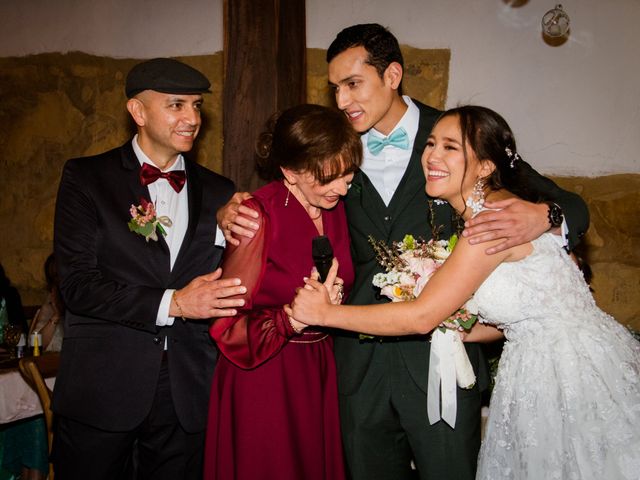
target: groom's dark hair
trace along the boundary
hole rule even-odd
[[[361,46],[366,50],[368,54],[367,63],[374,67],[381,79],[390,63],[395,62],[399,63],[404,71],[404,63],[402,54],[396,37],[386,28],[378,24],[358,24],[343,29],[336,37],[327,50],[326,59],[328,64],[338,55],[348,49]],[[397,89],[401,95],[401,86]]]

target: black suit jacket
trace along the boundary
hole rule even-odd
[[[123,146],[97,156],[69,160],[65,166],[57,198],[54,234],[54,246],[61,282],[61,291],[66,304],[65,331],[60,370],[54,391],[53,409],[55,413],[110,431],[130,430],[141,422],[150,410],[158,379],[166,337],[168,341],[168,365],[173,398],[180,423],[189,432],[201,431],[205,428],[210,383],[217,356],[215,346],[208,334],[208,322],[183,321],[177,317],[172,327],[156,327],[157,311],[165,289],[184,287],[193,277],[213,271],[220,262],[222,249],[214,246],[216,227],[215,213],[233,194],[234,186],[231,181],[185,159],[188,195],[189,221],[184,241],[171,271],[169,249],[163,238],[148,242],[141,236],[128,230],[130,205],[139,204],[141,196],[151,201],[147,187],[141,185],[138,177],[140,165],[129,142]]]
[[[383,270],[376,260],[374,251],[368,241],[368,236],[389,242],[400,241],[407,234],[427,239],[431,238],[432,229],[429,222],[428,197],[425,191],[425,179],[420,160],[433,125],[442,112],[413,100],[420,110],[419,126],[408,167],[390,203],[386,206],[368,177],[362,171],[357,172],[345,200],[346,209],[352,243],[352,254],[356,275],[354,285],[348,300],[350,304],[363,304],[386,303],[387,299],[380,297],[378,289],[372,285],[372,277]],[[340,393],[346,395],[356,392],[370,365],[372,354],[380,343],[376,341],[360,341],[357,334],[338,332],[335,341],[335,347]],[[585,204],[579,196],[563,190],[550,180],[540,175],[527,164],[526,170],[532,190],[538,192],[542,198],[556,202],[564,209],[570,231],[570,245],[575,244],[588,228],[588,212]],[[430,346],[426,336],[403,337],[399,342],[399,347],[407,367],[417,385],[426,392]],[[435,224],[443,227],[441,238],[450,238],[453,212],[448,204],[434,204]],[[482,390],[488,383],[487,370],[477,345],[467,344],[467,351],[478,376],[478,384]]]

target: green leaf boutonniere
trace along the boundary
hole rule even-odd
[[[130,209],[131,219],[128,223],[129,230],[145,237],[146,242],[150,240],[158,241],[157,231],[163,236],[166,236],[167,233],[163,226],[171,227],[172,221],[166,216],[157,217],[156,212],[155,205],[151,202],[141,197],[139,205],[131,205]]]

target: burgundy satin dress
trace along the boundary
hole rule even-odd
[[[223,265],[224,277],[239,276],[248,288],[245,307],[236,316],[217,319],[209,330],[222,352],[217,364],[212,385],[206,441],[204,479],[209,480],[341,480],[345,478],[339,420],[336,375],[332,338],[324,331],[307,329],[301,336],[294,332],[282,305],[290,303],[313,266],[311,244],[318,231],[301,204],[291,194],[286,207],[287,188],[280,182],[273,182],[255,192],[246,205],[262,211],[259,234],[252,239],[242,239],[239,247],[228,247]],[[328,236],[340,265],[339,276],[345,280],[345,292],[349,291],[354,278],[344,206],[340,203],[333,210],[322,212],[324,234]]]

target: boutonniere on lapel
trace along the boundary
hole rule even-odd
[[[157,217],[155,206],[153,203],[141,197],[140,200],[140,205],[131,205],[130,210],[131,219],[128,223],[129,230],[145,237],[146,242],[150,240],[158,241],[158,232],[165,237],[167,233],[163,226],[171,227],[172,221],[166,216]]]

